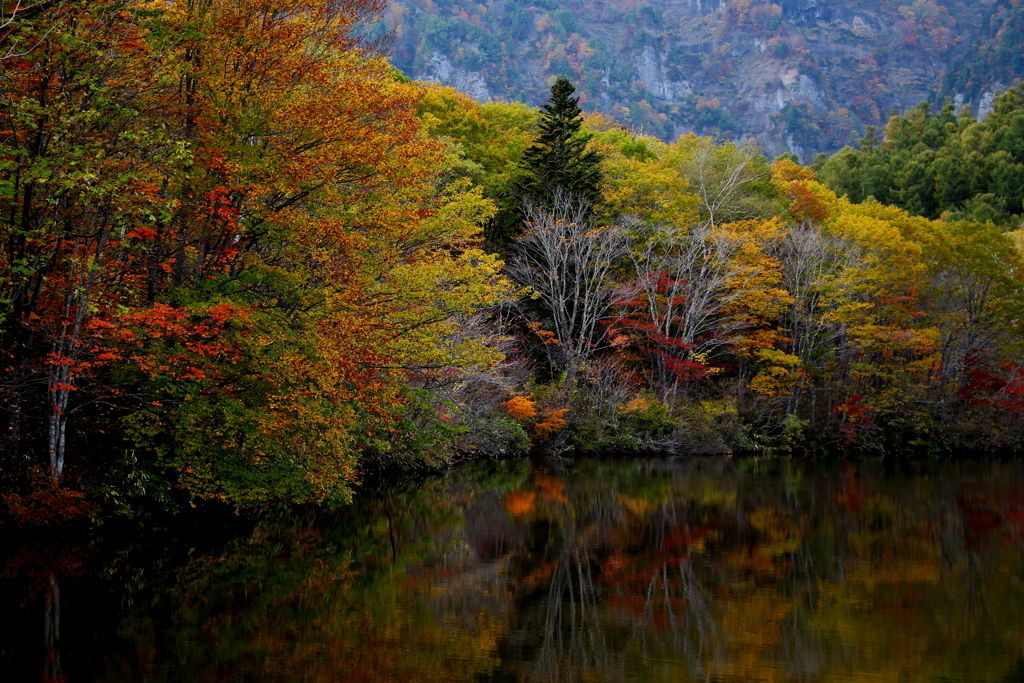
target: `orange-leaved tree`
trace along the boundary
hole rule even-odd
[[[65,3],[44,6],[40,18],[15,24],[4,38],[25,46],[24,65],[7,73],[4,107],[16,124],[3,141],[3,161],[17,172],[5,187],[4,315],[14,322],[5,338],[12,453],[17,457],[24,406],[45,397],[24,395],[37,377],[47,377],[49,411],[30,407],[60,429],[50,440],[52,478],[62,477],[67,415],[102,400],[122,417],[126,438],[151,455],[146,466],[170,476],[192,497],[226,500],[239,505],[346,497],[357,474],[359,454],[387,434],[404,409],[413,374],[460,371],[492,364],[499,356],[485,340],[458,334],[454,323],[499,300],[507,290],[496,261],[476,248],[478,226],[493,211],[489,202],[444,171],[452,159],[443,144],[426,136],[414,112],[421,91],[394,78],[392,70],[359,39],[360,27],[382,7],[378,0],[345,0],[336,3],[202,0],[197,2]],[[88,391],[76,391],[88,371]]]
[[[235,334],[243,355],[237,363],[218,365],[219,378],[167,389],[176,403],[146,422],[164,420],[171,427],[157,443],[193,495],[250,503],[273,499],[321,500],[347,496],[358,469],[358,457],[368,449],[384,449],[393,425],[402,416],[412,375],[491,363],[498,357],[475,339],[455,339],[454,321],[498,300],[504,288],[495,260],[474,247],[477,226],[492,209],[479,193],[447,180],[445,146],[423,134],[415,110],[419,89],[395,79],[390,68],[355,37],[360,23],[371,17],[381,3],[355,0],[341,3],[295,2],[207,2],[176,6],[166,11],[170,24],[191,29],[177,47],[177,77],[185,90],[168,103],[183,137],[196,148],[196,164],[168,191],[177,195],[183,209],[169,217],[163,229],[163,260],[172,263],[156,287],[171,304],[201,311],[212,301],[230,301],[248,311]]]

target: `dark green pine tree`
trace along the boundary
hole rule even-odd
[[[599,200],[602,175],[599,167],[600,157],[597,153],[586,149],[590,136],[581,132],[582,115],[577,98],[572,97],[575,89],[566,77],[559,77],[552,87],[549,103],[543,106],[544,113],[539,124],[539,135],[533,145],[525,151],[519,165],[517,177],[508,193],[495,198],[499,206],[498,212],[484,227],[485,245],[489,250],[500,253],[507,252],[513,240],[523,229],[523,207],[527,201],[536,207],[551,208],[559,191],[574,201],[583,201],[592,206]]]
[[[590,136],[580,132],[582,124],[582,112],[578,105],[578,98],[572,96],[576,89],[565,76],[561,76],[552,84],[550,102],[542,107],[545,112],[539,125],[539,135],[533,146],[527,149],[520,164],[521,175],[515,187],[521,201],[532,201],[535,205],[551,207],[558,191],[568,192],[576,199],[585,201],[591,205],[599,201],[602,176],[599,165],[602,158],[594,151],[586,149]]]

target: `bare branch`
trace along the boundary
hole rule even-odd
[[[509,275],[533,290],[551,318],[554,332],[558,340],[556,357],[560,368],[574,376],[584,361],[593,354],[600,344],[600,323],[610,311],[611,269],[627,252],[626,234],[621,225],[598,226],[591,220],[589,203],[559,188],[556,192],[553,210],[545,210],[530,204],[524,207],[528,228],[515,244],[516,253],[508,267]]]

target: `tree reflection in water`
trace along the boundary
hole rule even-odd
[[[44,561],[8,560],[4,589],[26,625],[46,609],[47,656],[57,653],[57,583],[61,587],[60,657],[47,659],[50,677],[74,681],[498,681],[775,681],[882,680],[1013,681],[1024,671],[1024,467],[1018,464],[938,465],[890,473],[870,465],[821,466],[795,461],[692,459],[671,462],[479,463],[328,515],[268,517],[252,534],[198,553],[142,553],[123,548],[76,564],[72,582]],[[0,676],[22,670],[11,657],[17,624],[0,631]],[[81,606],[87,598],[114,611],[100,624]]]
[[[57,682],[63,679],[61,667],[60,650],[60,594],[59,585],[55,575],[51,572],[47,579],[46,594],[44,600],[43,630],[44,636],[44,655],[42,679],[43,683]]]
[[[501,659],[524,680],[777,680],[826,680],[837,676],[924,680],[947,675],[951,680],[976,680],[980,671],[992,672],[991,681],[1015,665],[1024,644],[1020,516],[1024,490],[1017,465],[992,465],[982,474],[954,467],[931,477],[860,475],[853,466],[807,476],[783,461],[780,471],[765,474],[743,469],[757,464],[694,460],[675,463],[649,463],[636,469],[626,464],[592,464],[570,474],[564,501],[547,494],[550,475],[534,473],[529,480],[538,494],[529,509],[515,508],[518,523],[529,521],[546,542],[531,541],[544,552],[509,549],[525,590],[516,595],[516,625],[505,639]],[[537,577],[547,576],[545,599],[537,599]]]

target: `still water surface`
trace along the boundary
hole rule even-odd
[[[87,681],[538,681],[1024,681],[1024,465],[1013,463],[904,465],[896,473],[879,465],[713,459],[545,464],[525,462],[473,464],[386,494],[361,497],[352,508],[328,514],[303,513],[261,521],[254,529],[199,544],[191,537],[130,545],[61,543],[5,549],[0,588],[0,679]]]

